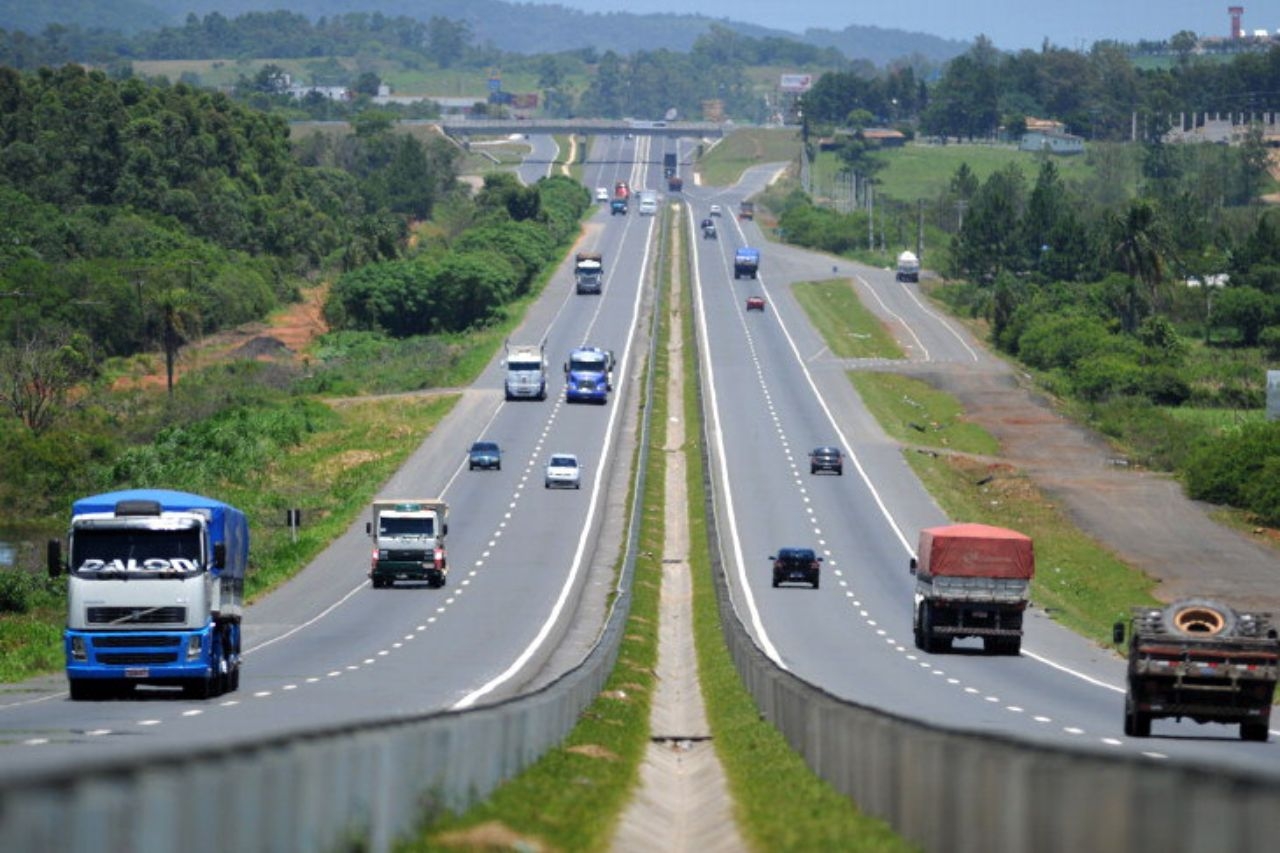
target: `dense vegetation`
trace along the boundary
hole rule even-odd
[[[971,49],[949,62],[936,83],[913,89],[900,69],[873,76],[849,72],[824,75],[804,98],[805,118],[814,125],[845,126],[859,110],[883,122],[907,122],[923,134],[970,139],[994,137],[1003,130],[1016,137],[1025,128],[1028,117],[1063,121],[1068,131],[1093,140],[1128,141],[1135,135],[1143,141],[1160,139],[1179,114],[1248,112],[1260,114],[1280,109],[1280,48],[1238,54],[1228,62],[1185,55],[1171,67],[1143,70],[1134,65],[1124,45],[1099,42],[1086,52],[1047,45],[1038,51],[1001,52],[981,37]]]
[[[384,372],[404,389],[444,378],[458,347],[422,345],[422,336],[467,331],[505,320],[505,305],[529,293],[539,276],[573,238],[589,201],[585,189],[563,177],[523,189],[509,176],[494,176],[474,198],[456,179],[457,149],[445,142],[422,144],[384,119],[365,118],[341,141],[312,138],[291,146],[284,122],[183,84],[154,86],[69,66],[28,75],[0,69],[0,340],[0,511],[13,522],[59,512],[73,493],[146,483],[195,488],[217,475],[254,470],[324,422],[325,412],[303,401],[313,390],[348,386],[349,364],[362,358],[414,365]],[[305,371],[247,362],[191,373],[173,384],[173,363],[185,343],[220,328],[262,318],[315,276],[342,272],[327,312],[338,332]],[[133,359],[157,348],[165,352],[171,373],[169,397],[117,387]],[[413,241],[407,240],[411,224],[434,217],[441,205],[446,213]],[[400,346],[382,335],[412,337]]]
[[[759,95],[753,91],[745,70],[752,67],[817,68],[858,67],[871,74],[873,66],[865,60],[850,64],[838,50],[774,36],[754,38],[714,23],[695,39],[688,53],[642,47],[629,54],[612,48],[613,40],[601,40],[600,45],[533,57],[498,51],[488,44],[478,44],[465,22],[436,16],[424,21],[407,16],[344,14],[313,21],[299,12],[251,12],[231,19],[215,11],[201,19],[190,15],[183,26],[141,32],[132,36],[67,27],[50,28],[38,36],[0,31],[0,62],[22,70],[70,62],[88,62],[111,69],[112,76],[130,77],[132,61],[143,59],[217,59],[269,57],[273,63],[289,59],[308,59],[309,76],[298,84],[348,87],[359,96],[354,102],[334,101],[319,95],[299,100],[288,95],[286,78],[277,64],[240,77],[235,94],[261,108],[285,109],[319,119],[344,117],[368,108],[381,80],[370,68],[374,57],[405,69],[467,69],[483,80],[497,67],[509,75],[525,75],[536,80],[545,112],[558,117],[583,113],[608,117],[635,116],[658,118],[674,107],[683,116],[700,116],[703,100],[719,98],[729,115],[765,119]],[[336,61],[336,57],[361,57],[358,71]],[[199,77],[190,74],[181,81],[199,86]]]

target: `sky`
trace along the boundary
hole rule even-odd
[[[1039,48],[1046,37],[1056,46],[1080,49],[1107,38],[1130,43],[1142,39],[1164,39],[1184,29],[1202,35],[1227,36],[1231,30],[1227,8],[1233,4],[1219,0],[967,0],[805,0],[799,3],[782,0],[551,0],[562,6],[593,12],[629,11],[639,14],[655,12],[693,13],[762,25],[798,33],[808,28],[839,30],[854,24],[922,32],[947,38],[969,40],[983,33],[1000,49]],[[1273,33],[1280,31],[1280,0],[1239,0],[1245,11],[1241,21],[1243,30],[1266,29]]]

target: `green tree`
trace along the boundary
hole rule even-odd
[[[1152,306],[1158,310],[1161,304],[1162,289],[1167,277],[1168,240],[1153,204],[1147,200],[1134,200],[1123,212],[1112,216],[1108,223],[1110,255],[1116,268],[1142,283],[1146,289]]]
[[[93,373],[91,346],[87,338],[62,330],[45,328],[13,344],[0,344],[0,403],[22,422],[31,433],[38,435],[48,430],[65,410],[70,391]]]
[[[1214,327],[1233,327],[1239,335],[1241,343],[1246,346],[1256,346],[1263,330],[1277,320],[1277,304],[1274,298],[1252,287],[1244,286],[1230,286],[1219,292],[1213,302],[1211,321]]]

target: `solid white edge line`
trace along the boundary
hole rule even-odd
[[[559,620],[582,568],[589,533],[592,528],[594,517],[600,504],[599,498],[605,479],[597,475],[594,480],[588,514],[579,537],[578,544],[565,582],[550,613],[530,644],[506,669],[494,678],[466,695],[451,707],[455,711],[471,707],[481,698],[490,693],[515,676],[533,657],[550,635],[553,627]],[[634,301],[630,335],[621,360],[622,366],[617,383],[619,388],[626,382],[641,307],[645,290],[644,283],[652,248],[652,228],[647,239]],[[612,449],[616,421],[623,407],[614,398],[599,467],[601,471],[607,467]]]
[[[754,631],[763,651],[779,668],[788,669],[766,631],[747,577],[744,557],[736,522],[732,492],[729,481],[724,443],[714,377],[714,369],[711,363],[709,341],[699,262],[699,243],[693,230],[694,217],[691,203],[687,203],[692,244],[695,309],[702,343],[699,354],[706,379],[704,386],[708,397],[712,436],[719,462],[718,471],[729,529],[728,534],[732,546],[739,584],[746,604]]]

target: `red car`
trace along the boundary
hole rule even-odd
[[[749,296],[746,300],[746,311],[754,310],[765,311],[765,299],[761,296]]]

